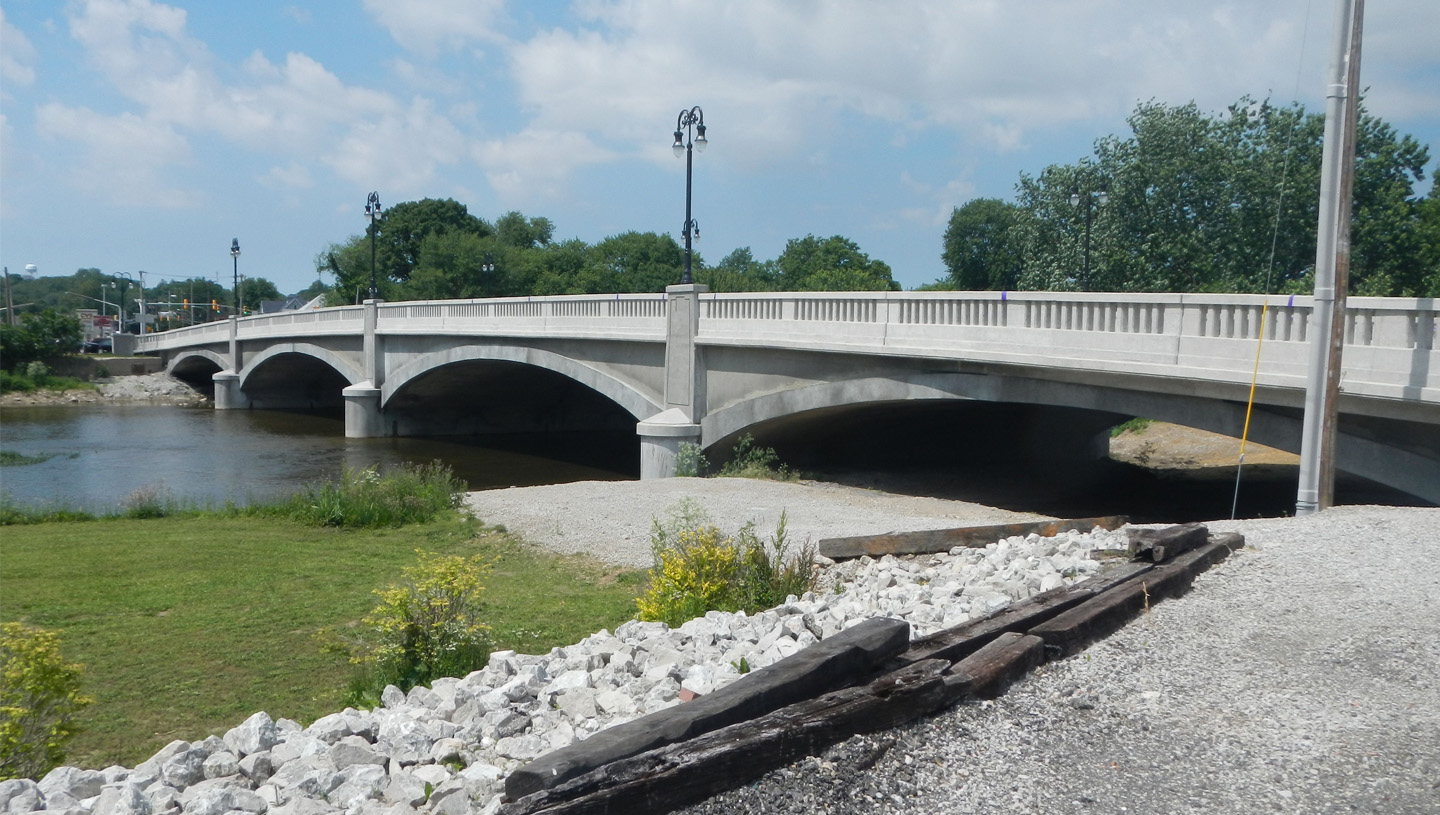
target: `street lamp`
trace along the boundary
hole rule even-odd
[[[494,272],[495,268],[494,255],[490,252],[486,252],[484,258],[481,268],[482,272],[489,273]]]
[[[697,241],[699,237],[698,225],[692,217],[691,199],[692,181],[693,150],[704,151],[707,146],[706,133],[702,110],[698,105],[688,110],[682,110],[678,116],[672,149],[677,157],[684,156],[686,160],[686,202],[685,221],[682,232],[684,237],[685,253],[684,267],[681,282],[682,286],[691,284],[692,231]],[[694,139],[690,137],[693,127]]]
[[[377,295],[376,260],[376,236],[375,219],[381,215],[382,209],[378,196],[378,192],[372,191],[368,196],[364,211],[366,216],[370,219],[371,271],[369,294],[370,299],[376,299]]]
[[[233,238],[230,253],[232,257],[232,316],[239,316],[240,293],[239,289],[238,266],[238,258],[241,253],[240,247],[238,243],[238,238]]]
[[[116,273],[111,287],[119,286],[119,293],[117,307],[119,319],[119,327],[116,333],[125,333],[125,324],[126,326],[124,306],[125,295],[131,285],[134,285],[134,281],[128,273]]]
[[[1077,208],[1084,204],[1084,256],[1081,286],[1083,291],[1090,291],[1090,242],[1091,228],[1094,210],[1105,205],[1108,201],[1108,192],[1103,181],[1100,188],[1096,191],[1087,191],[1082,194],[1078,186],[1072,188],[1072,192],[1069,199],[1071,205]]]

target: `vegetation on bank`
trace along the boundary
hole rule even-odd
[[[693,502],[683,501],[667,521],[654,520],[651,537],[655,563],[649,573],[649,583],[644,595],[635,600],[639,619],[664,622],[673,627],[713,610],[758,612],[782,604],[789,595],[801,596],[815,587],[816,574],[813,568],[815,549],[810,543],[795,548],[788,538],[784,513],[768,542],[760,539],[751,522],[732,535],[722,532]]]
[[[582,557],[550,555],[453,512],[423,525],[353,529],[312,526],[282,517],[201,516],[31,525],[7,529],[0,617],[61,632],[65,659],[83,665],[83,689],[96,703],[74,718],[79,729],[65,761],[83,766],[134,765],[174,738],[192,740],[223,732],[257,710],[306,722],[344,707],[356,688],[355,666],[317,641],[319,631],[360,632],[378,604],[374,589],[390,585],[414,563],[417,547],[441,557],[482,558],[491,568],[476,609],[488,628],[488,646],[540,654],[631,618],[643,575]]]
[[[740,438],[726,462],[717,469],[712,469],[711,465],[700,446],[693,443],[682,443],[676,457],[675,474],[680,477],[704,477],[708,476],[750,478],[784,481],[795,481],[799,476],[782,462],[773,448],[757,446],[752,436],[745,434]]]
[[[543,652],[630,619],[645,576],[584,557],[550,555],[455,511],[459,484],[444,466],[432,465],[380,473],[364,470],[268,506],[208,511],[180,506],[163,490],[133,496],[122,511],[102,521],[57,508],[37,509],[8,504],[0,515],[26,523],[6,529],[0,618],[59,632],[65,659],[83,665],[83,689],[96,703],[72,718],[78,732],[64,761],[82,766],[134,765],[174,738],[191,740],[222,732],[257,710],[306,722],[352,703],[373,703],[387,682],[407,687],[444,675],[461,675],[483,665],[490,648]]]

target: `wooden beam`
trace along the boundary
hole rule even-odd
[[[856,734],[884,730],[930,713],[956,699],[965,689],[947,687],[945,672],[951,664],[944,660],[928,660],[884,676],[864,686],[834,692],[690,740],[605,765],[558,786],[528,795],[503,806],[500,815],[654,815],[697,803],[723,791],[739,787],[793,761],[814,754]]]
[[[1029,633],[1041,637],[1047,647],[1066,655],[1073,654],[1088,644],[1117,630],[1151,604],[1184,593],[1197,575],[1228,556],[1237,546],[1233,538],[1244,539],[1237,535],[1213,541],[1200,548],[1180,555],[1167,563],[1140,574],[1031,629]]]
[[[1089,531],[1098,526],[1108,530],[1118,529],[1128,521],[1127,516],[1106,516],[1102,517],[1015,523],[837,538],[822,539],[818,544],[819,554],[837,560],[864,556],[931,554],[948,551],[957,546],[976,548],[1013,536],[1035,534],[1047,537],[1067,531]]]
[[[1207,544],[1209,537],[1207,527],[1198,522],[1159,529],[1132,528],[1126,531],[1129,539],[1128,554],[1132,560],[1149,560],[1155,563],[1160,563],[1167,559]]]

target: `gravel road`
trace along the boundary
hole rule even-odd
[[[995,701],[966,704],[896,730],[850,740],[821,758],[805,760],[690,810],[690,815],[730,813],[1140,813],[1440,813],[1440,597],[1431,567],[1440,557],[1440,509],[1343,507],[1307,518],[1210,523],[1211,529],[1241,531],[1251,547],[1197,580],[1189,595],[1154,606],[1150,613],[1075,657],[1045,666]]]
[[[587,482],[496,490],[468,493],[467,504],[477,517],[561,553],[585,552],[618,565],[647,568],[652,562],[650,535],[652,519],[667,519],[683,499],[691,499],[722,529],[731,533],[751,520],[763,538],[773,533],[783,510],[786,515],[788,538],[796,543],[823,538],[1032,520],[1044,517],[958,501],[897,495],[819,482],[779,482],[732,478],[678,478],[655,481]]]

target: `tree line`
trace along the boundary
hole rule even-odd
[[[1129,118],[1130,136],[1106,136],[1095,143],[1093,153],[1073,164],[1048,166],[1035,176],[1021,173],[1014,202],[981,197],[954,209],[943,238],[943,259],[948,276],[931,287],[969,290],[1064,290],[1166,292],[1308,292],[1313,289],[1323,118],[1298,106],[1281,107],[1244,97],[1218,116],[1205,113],[1193,103],[1175,106],[1152,102],[1138,105]],[[1414,192],[1430,159],[1427,147],[1361,109],[1357,128],[1349,289],[1355,295],[1440,297],[1440,187],[1421,198]]]
[[[470,213],[465,205],[451,199],[426,199],[392,205],[363,234],[329,246],[315,259],[318,272],[335,275],[332,304],[353,303],[368,296],[373,271],[378,296],[387,300],[445,299],[540,295],[658,292],[680,280],[685,251],[672,236],[653,232],[627,231],[590,244],[577,238],[556,241],[554,224],[547,218],[508,212],[491,223]],[[823,239],[810,235],[789,241],[778,259],[756,262],[749,248],[736,249],[712,267],[698,253],[692,254],[692,276],[715,291],[819,290],[876,290],[899,289],[887,264],[870,258],[852,241],[839,235]]]

